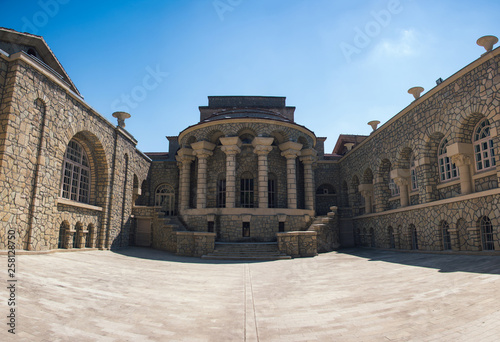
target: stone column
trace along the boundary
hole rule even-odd
[[[297,195],[296,182],[297,184],[296,175],[296,158],[300,153],[302,146],[303,145],[295,142],[289,141],[279,145],[280,150],[282,151],[281,155],[285,157],[287,161],[287,207],[291,209],[297,209]]]
[[[460,176],[461,194],[464,195],[474,192],[473,184],[471,176],[471,160],[473,160],[474,153],[472,144],[468,143],[462,143],[458,142],[452,144],[447,147],[447,153],[451,158],[451,162],[455,164],[458,167]]]
[[[461,191],[461,195],[466,195],[473,192],[473,186],[470,169],[471,159],[468,155],[462,154],[456,154],[451,157],[451,161],[458,167],[459,171]]]
[[[313,169],[313,165],[317,158],[317,152],[313,149],[303,149],[301,153],[300,159],[304,165],[304,173],[305,195],[305,208],[309,210],[314,210],[315,189]]]
[[[267,157],[272,148],[271,144],[275,138],[269,137],[255,137],[252,142],[252,144],[254,147],[254,153],[258,155],[258,208],[268,208],[268,162]]]
[[[241,152],[241,140],[237,137],[225,137],[219,139],[223,145],[221,149],[226,155],[226,208],[235,208],[236,188],[236,154]]]
[[[365,213],[367,214],[372,213],[372,206],[373,188],[373,184],[360,184],[358,187],[359,191],[364,198],[365,200]]]
[[[191,144],[194,154],[198,159],[198,169],[197,192],[197,200],[196,207],[199,209],[206,207],[206,199],[207,177],[207,158],[213,154],[213,149],[215,148],[215,144],[205,141],[201,141]]]
[[[409,205],[409,195],[410,173],[410,169],[395,169],[390,172],[390,177],[395,181],[396,185],[400,187],[400,201],[401,207],[405,207]]]
[[[192,161],[194,161],[193,153],[192,149],[183,147],[177,153],[176,159],[179,163],[178,165],[180,169],[179,192],[179,210],[189,209],[190,184],[190,166]]]

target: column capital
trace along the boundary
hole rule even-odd
[[[471,159],[469,155],[463,154],[456,154],[451,156],[451,161],[458,167],[465,165],[470,165],[471,163]]]
[[[236,145],[223,145],[221,148],[222,151],[227,155],[233,155],[237,154],[241,152],[241,149]]]
[[[221,137],[219,139],[222,145],[226,146],[235,145],[238,147],[241,147],[242,143],[239,137]]]
[[[410,170],[408,169],[394,169],[390,171],[390,177],[391,179],[402,178],[409,178],[410,176]]]
[[[271,146],[274,140],[274,138],[272,137],[256,137],[252,140],[252,144],[255,148],[256,147],[260,145],[265,146]]]
[[[409,185],[409,180],[408,178],[398,177],[393,178],[393,179],[397,186],[400,186],[398,187],[402,188]]]
[[[300,156],[299,159],[305,164],[311,164],[317,161],[317,151],[311,148],[309,149],[305,149],[301,150]]]
[[[270,151],[272,151],[272,146],[260,145],[254,145],[254,149],[253,152],[258,155],[265,155],[269,154]]]
[[[190,163],[194,160],[193,151],[192,149],[188,148],[182,148],[177,152],[176,159],[179,163]]]
[[[291,141],[287,141],[287,142],[280,144],[279,147],[282,152],[282,154],[281,155],[287,158],[294,158],[298,156],[299,155],[303,145],[302,144]]]
[[[201,153],[207,153],[205,152],[198,152],[201,151],[205,151],[210,152],[214,150],[215,146],[216,145],[212,143],[207,141],[198,141],[200,142],[192,143],[191,146],[195,155],[197,155]]]
[[[373,184],[359,184],[358,189],[362,196],[365,198],[369,196],[373,193]]]

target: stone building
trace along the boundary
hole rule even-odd
[[[209,96],[208,105],[199,107],[201,121],[168,138],[169,152],[143,154],[135,148],[137,142],[125,128],[126,113],[113,113],[119,120],[118,126],[112,125],[86,103],[42,37],[0,28],[0,187],[2,195],[0,246],[7,248],[8,231],[17,231],[16,249],[49,250],[60,248],[111,248],[130,245],[149,246],[191,256],[213,255],[223,243],[250,242],[264,245],[275,244],[279,256],[311,256],[343,246],[365,246],[383,248],[470,251],[500,251],[499,166],[499,73],[500,49],[492,49],[493,37],[483,37],[478,42],[488,50],[479,58],[421,96],[422,88],[416,87],[409,90],[415,101],[377,129],[378,121],[372,121],[373,132],[368,136],[341,134],[332,153],[324,152],[325,137],[318,137],[309,129],[295,122],[294,107],[287,106],[284,97],[245,96]]]

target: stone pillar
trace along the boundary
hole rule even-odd
[[[77,233],[76,230],[67,229],[66,232],[65,236],[65,240],[64,244],[66,249],[72,249],[73,247],[73,238],[76,233]]]
[[[450,157],[451,155],[451,162],[455,164],[458,167],[460,176],[461,194],[466,195],[474,192],[473,184],[471,176],[471,160],[473,160],[474,153],[472,144],[468,143],[453,143],[447,147],[447,152]]]
[[[189,209],[190,184],[190,166],[192,161],[194,161],[193,153],[192,149],[183,147],[177,153],[176,159],[179,163],[178,165],[180,169],[179,192],[179,210]]]
[[[219,139],[223,145],[221,149],[226,155],[226,208],[235,208],[236,188],[236,154],[241,152],[241,140],[237,137],[224,137]]]
[[[400,201],[401,207],[405,207],[409,205],[409,195],[410,173],[410,169],[395,169],[390,171],[390,177],[395,181],[396,185],[400,187]]]
[[[364,198],[365,200],[365,213],[368,214],[372,212],[372,206],[373,188],[373,184],[360,184],[358,187],[359,191]]]
[[[451,157],[451,161],[458,167],[459,171],[461,191],[461,195],[466,195],[473,192],[473,186],[470,169],[471,159],[470,157],[464,154],[456,154]]]
[[[267,157],[269,153],[272,149],[271,145],[275,138],[269,137],[255,137],[252,142],[252,144],[254,147],[254,153],[258,155],[258,208],[268,208],[268,162]]]
[[[303,149],[301,153],[300,159],[304,165],[304,173],[305,195],[305,208],[309,210],[314,210],[315,189],[313,169],[313,165],[317,158],[317,152],[313,149]]]
[[[467,228],[467,229],[469,240],[471,245],[470,250],[474,251],[478,251],[482,250],[482,246],[481,233],[480,228],[474,227]]]
[[[289,141],[279,145],[280,150],[282,151],[281,155],[285,157],[287,161],[287,207],[291,209],[297,209],[297,195],[296,182],[297,184],[296,175],[296,158],[300,153],[301,147],[302,149],[302,144],[290,141]]]
[[[197,200],[196,207],[199,209],[206,207],[206,199],[207,177],[207,158],[213,154],[213,149],[215,148],[215,144],[205,141],[201,141],[191,144],[194,154],[198,159],[198,169],[197,192]]]

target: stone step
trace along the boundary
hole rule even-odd
[[[291,257],[282,253],[278,250],[278,246],[276,242],[266,243],[231,243],[219,242],[215,244],[215,248],[212,253],[202,256],[202,258],[207,259],[232,260],[271,260],[290,259]]]

